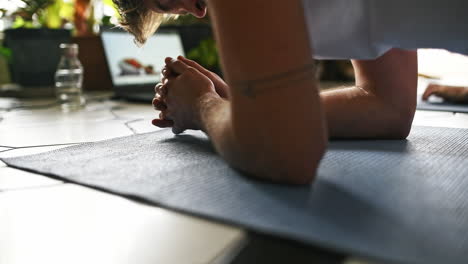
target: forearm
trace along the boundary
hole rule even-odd
[[[314,178],[318,163],[324,152],[326,143],[326,135],[318,122],[309,122],[303,127],[311,129],[300,130],[293,128],[296,133],[290,133],[287,128],[276,122],[269,122],[276,125],[274,130],[269,128],[265,130],[260,123],[255,113],[241,117],[233,118],[231,102],[218,98],[209,98],[204,100],[200,113],[203,131],[208,135],[217,152],[233,167],[256,178],[275,181],[280,183],[297,184],[310,183]]]
[[[231,104],[228,100],[211,96],[207,96],[200,102],[200,117],[202,130],[208,135],[216,151],[228,164],[237,169],[247,172],[251,175],[264,178],[269,177],[260,171],[255,166],[254,157],[248,157],[253,155],[254,150],[249,150],[247,146],[242,146],[242,142],[235,141],[236,139],[232,123]]]
[[[200,101],[200,120],[202,129],[210,138],[217,152],[229,163],[237,167],[243,167],[241,161],[237,159],[239,151],[235,146],[236,146],[232,131],[232,122],[230,106],[231,103],[227,100],[218,97],[206,96]]]
[[[329,135],[333,138],[404,138],[409,134],[416,106],[417,68],[417,53],[412,51],[394,49],[374,60],[352,60],[356,78],[356,87],[331,91],[322,92],[321,97],[325,110],[328,125]]]
[[[396,138],[404,138],[408,135],[411,125],[414,113],[412,106],[402,106],[393,104],[386,98],[381,98],[370,89],[368,90],[358,87],[350,87],[346,88],[322,92],[321,97],[328,125],[328,130],[330,138],[364,138],[368,139],[377,138],[391,139]]]
[[[206,131],[217,150],[231,165],[253,176],[278,182],[295,183],[310,183],[314,179],[319,162],[325,151],[327,138],[323,113],[311,66],[313,54],[310,47],[301,0],[290,0],[286,6],[280,1],[274,1],[268,6],[262,0],[236,1],[212,0],[210,4],[212,17],[224,74],[229,88],[229,102],[213,106],[212,111],[206,111],[203,118]],[[283,16],[281,21],[276,19],[279,13]],[[224,118],[219,117],[219,112],[224,112]],[[258,10],[262,10],[262,17],[258,16]]]

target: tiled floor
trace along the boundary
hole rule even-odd
[[[445,112],[429,111],[417,111],[412,125],[421,126],[433,126],[440,127],[461,128],[468,128],[468,114],[456,113]]]
[[[17,190],[30,188],[50,186],[54,186],[58,185],[63,184],[63,182],[46,177],[42,176],[32,173],[7,167],[8,168],[1,168],[0,173],[1,171],[0,178],[0,191]]]
[[[0,153],[6,151],[10,149],[11,148],[0,147]]]
[[[0,228],[0,247],[2,263],[151,263],[211,263],[213,259],[244,240],[244,233],[235,228],[208,222],[139,203],[123,198],[71,184],[66,184],[44,188],[32,188],[27,190],[11,191],[0,194],[0,217],[2,224]]]
[[[132,131],[128,129],[122,121],[118,120],[109,120],[104,123],[91,121],[87,121],[79,123],[61,123],[42,125],[38,124],[34,126],[13,126],[6,128],[0,128],[0,134],[2,135],[0,139],[0,145],[10,147],[21,147],[40,146],[62,144],[70,144],[75,143],[90,142],[125,136],[132,135]]]
[[[35,174],[6,167],[4,163],[0,162],[0,263],[16,264],[21,263],[222,263],[226,256],[233,256],[251,238],[244,230],[176,213],[123,198]],[[15,99],[0,98],[0,158],[27,155],[53,150],[74,144],[155,131],[159,129],[151,125],[151,120],[159,114],[148,104],[136,104],[114,101],[93,101],[82,112],[62,113],[59,107],[48,101],[22,101]],[[468,128],[468,114],[457,114],[440,112],[418,111],[415,117],[414,125],[457,127]]]
[[[179,214],[112,195],[8,167],[0,161],[0,263],[14,264],[19,263],[214,263],[222,257],[231,255],[244,245],[247,235],[243,230]],[[151,119],[157,115],[150,105],[132,104],[120,102],[93,102],[80,112],[62,113],[59,107],[55,106],[48,101],[30,101],[10,100],[1,98],[0,105],[4,109],[0,113],[0,158],[34,154],[65,147],[71,144],[95,141],[157,130],[151,124]]]

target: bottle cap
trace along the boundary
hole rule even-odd
[[[62,54],[68,57],[76,57],[78,54],[79,49],[78,44],[74,43],[63,43],[59,46],[62,51]]]

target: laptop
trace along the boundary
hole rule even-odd
[[[176,57],[180,55],[185,56],[180,34],[176,31],[172,30],[161,30],[148,39],[146,43],[143,47],[138,47],[133,41],[133,36],[130,34],[121,30],[110,30],[101,32],[101,38],[105,55],[116,97],[133,101],[150,102],[154,96],[154,87],[161,79],[161,71],[165,65],[164,60],[167,57]]]

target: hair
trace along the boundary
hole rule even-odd
[[[150,36],[154,34],[162,22],[172,15],[167,15],[154,12],[144,6],[142,0],[113,0],[120,15],[119,26],[133,35],[135,43],[139,46],[142,46]]]

